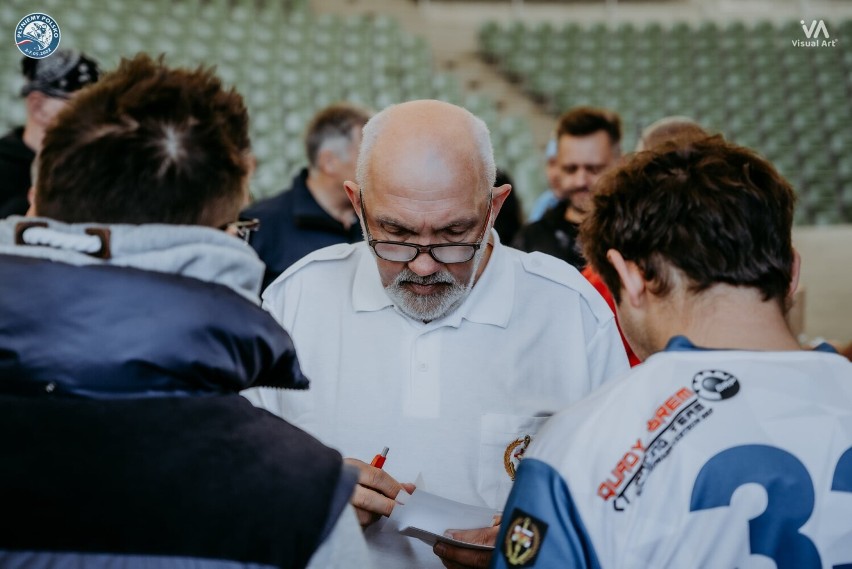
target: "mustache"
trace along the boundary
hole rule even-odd
[[[409,269],[405,269],[396,276],[393,284],[398,285],[409,283],[421,285],[446,284],[455,284],[455,279],[448,273],[441,271],[425,276],[418,275]]]

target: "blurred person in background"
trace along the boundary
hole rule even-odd
[[[500,187],[506,184],[512,186],[512,191],[507,195],[499,214],[495,220],[494,227],[502,243],[510,244],[514,236],[523,224],[522,207],[520,201],[517,197],[517,190],[511,176],[505,171],[498,168],[495,183],[495,187]]]
[[[308,166],[295,175],[290,188],[274,196],[252,204],[242,213],[245,219],[258,219],[260,223],[258,231],[252,235],[250,243],[267,266],[263,284],[264,288],[292,264],[307,254],[329,245],[355,242],[361,238],[357,217],[345,193],[342,182],[353,178],[364,124],[370,117],[370,112],[354,105],[339,103],[320,110],[311,120],[306,129],[304,142]]]
[[[551,138],[547,143],[545,150],[545,173],[548,185],[547,189],[538,196],[531,209],[527,220],[528,224],[537,221],[543,216],[546,211],[556,205],[560,201],[554,192],[558,184],[559,176],[559,168],[557,158],[557,142],[555,138]]]
[[[649,150],[668,142],[686,143],[702,139],[711,135],[699,123],[689,117],[676,115],[662,118],[652,123],[643,130],[636,145],[635,152]]]
[[[557,152],[556,159],[559,170],[558,182],[553,191],[561,201],[545,213],[541,219],[522,228],[516,236],[512,245],[520,250],[529,252],[538,251],[557,257],[581,270],[586,265],[578,241],[579,225],[588,214],[591,206],[593,185],[604,172],[616,163],[620,156],[621,122],[617,114],[609,110],[592,107],[575,107],[561,116],[556,127]]]
[[[14,128],[0,139],[0,219],[14,214],[21,215],[26,213],[29,207],[28,193],[31,187],[31,169],[34,158],[41,148],[46,129],[71,98],[82,88],[97,81],[100,73],[96,61],[81,53],[70,50],[58,50],[44,59],[22,58],[21,63],[25,83],[21,90],[26,106],[26,120],[24,125]]]

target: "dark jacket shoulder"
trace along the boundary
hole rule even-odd
[[[518,233],[512,243],[512,247],[528,252],[541,252],[558,258],[582,270],[586,264],[578,240],[579,226],[566,220],[564,216],[569,202],[563,201],[547,211],[540,220],[524,226]]]

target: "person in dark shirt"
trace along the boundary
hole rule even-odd
[[[98,64],[93,60],[81,53],[69,50],[59,50],[44,59],[23,58],[21,64],[26,83],[21,90],[21,96],[25,98],[27,116],[25,125],[14,128],[0,139],[0,219],[14,214],[21,215],[26,213],[29,207],[28,193],[31,186],[31,167],[37,153],[41,147],[46,128],[74,94],[81,88],[96,81],[99,76]]]
[[[577,242],[578,228],[590,211],[593,185],[606,170],[617,162],[620,156],[621,122],[617,114],[609,110],[591,107],[576,107],[563,114],[557,125],[557,159],[560,171],[555,192],[561,201],[545,213],[542,219],[521,229],[512,244],[516,248],[529,252],[538,251],[557,257],[582,270],[586,264]]]
[[[498,168],[495,187],[499,187],[505,184],[512,186],[513,191],[509,193],[497,218],[494,223],[494,228],[497,232],[502,243],[506,244],[510,244],[523,224],[523,216],[521,204],[517,197],[517,189],[513,180],[508,172]]]
[[[266,265],[263,287],[267,286],[292,264],[312,251],[334,244],[358,242],[362,237],[356,216],[344,190],[343,182],[355,179],[355,170],[363,126],[371,116],[367,110],[348,104],[341,103],[330,106],[318,112],[311,120],[306,130],[305,147],[309,166],[301,170],[294,178],[290,188],[270,198],[258,201],[243,212],[243,218],[257,218],[260,222],[259,230],[251,237],[250,243]]]

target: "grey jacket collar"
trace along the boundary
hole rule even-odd
[[[75,265],[106,264],[185,276],[223,285],[256,304],[263,276],[264,266],[252,248],[241,240],[216,229],[206,227],[159,224],[131,225],[87,224],[68,224],[45,218],[26,218],[19,215],[0,220],[0,254],[43,258]],[[103,256],[104,246],[108,246],[108,254]]]

